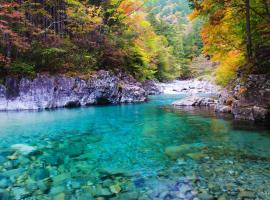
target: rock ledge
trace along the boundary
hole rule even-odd
[[[131,103],[142,102],[146,100],[147,95],[141,84],[131,77],[127,75],[121,74],[116,75],[108,71],[100,70],[94,76],[86,80],[76,77],[40,75],[33,79],[23,78],[7,77],[4,82],[4,84],[0,84],[0,111],[15,110],[26,110],[49,109],[64,107],[86,106],[96,104],[108,104]]]

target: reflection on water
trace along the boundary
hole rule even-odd
[[[16,112],[0,113],[0,196],[4,199],[95,199],[193,199],[211,199],[215,198],[232,199],[243,198],[256,199],[267,199],[270,195],[270,130],[265,126],[258,126],[237,122],[233,122],[230,116],[219,116],[207,109],[174,110],[168,105],[181,96],[156,96],[149,103],[133,105],[106,106],[38,112]]]

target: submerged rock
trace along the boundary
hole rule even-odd
[[[0,188],[4,189],[9,187],[10,185],[11,187],[11,182],[8,177],[2,176],[0,174]]]
[[[49,177],[49,171],[47,169],[41,168],[37,168],[39,169],[34,169],[31,174],[31,176],[33,179],[34,180],[39,181],[37,180],[42,180],[48,177]]]
[[[198,152],[194,153],[189,153],[186,155],[194,160],[199,160],[204,158],[207,156],[205,154]]]
[[[18,151],[22,154],[24,155],[28,155],[33,153],[38,150],[36,148],[36,147],[31,146],[24,144],[15,144],[11,146],[11,149]]]
[[[172,159],[177,159],[182,157],[189,152],[192,151],[192,146],[188,144],[183,144],[185,145],[175,146],[171,146],[166,148],[165,150],[165,154]]]
[[[205,192],[198,194],[198,198],[201,200],[213,200],[214,198],[214,197],[206,192]]]
[[[121,191],[121,187],[117,184],[110,186],[110,191],[115,194],[117,194]]]
[[[256,196],[255,192],[246,190],[241,190],[243,191],[240,191],[239,195],[238,195],[240,199],[247,199],[245,198],[249,199],[253,199],[257,197]]]
[[[87,80],[84,80],[78,77],[57,76],[39,75],[32,80],[27,78],[23,78],[7,77],[3,85],[0,84],[0,110],[51,109],[61,107],[70,107],[85,106],[95,104],[112,104],[125,103],[142,102],[146,100],[147,95],[142,86],[143,85],[130,76],[120,73],[116,75],[110,72],[101,70]]]
[[[3,200],[8,200],[12,199],[8,191],[4,190],[5,189],[0,189],[0,199]]]
[[[107,168],[103,168],[99,170],[99,171],[103,176],[108,177],[106,176],[111,177],[109,176],[113,177],[122,176],[126,177],[130,176],[129,171],[125,170],[126,169],[117,168],[113,168],[105,167]]]
[[[189,151],[190,147],[189,145],[182,145],[178,146],[171,146],[166,148],[165,150],[165,154],[169,157],[173,159],[175,159],[179,158],[180,155],[188,151]]]

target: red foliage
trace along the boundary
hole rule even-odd
[[[10,51],[10,48],[15,47],[20,51],[24,51],[30,48],[30,46],[26,40],[26,38],[13,31],[13,27],[23,22],[24,17],[24,13],[19,10],[20,6],[20,5],[14,2],[11,2],[1,1],[0,12],[0,18],[1,16],[0,25],[0,34],[1,32],[0,39],[0,44],[7,50],[5,51]],[[5,56],[9,56],[9,52],[5,53],[8,54]]]

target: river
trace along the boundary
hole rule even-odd
[[[249,123],[234,122],[230,117],[222,118],[207,110],[174,110],[169,105],[174,101],[184,97],[181,95],[163,95],[151,97],[149,102],[138,104],[106,106],[99,106],[84,108],[51,110],[46,111],[0,112],[0,199],[96,199],[165,199],[235,199],[239,198],[266,199],[270,197],[270,130],[266,127],[258,127]]]

